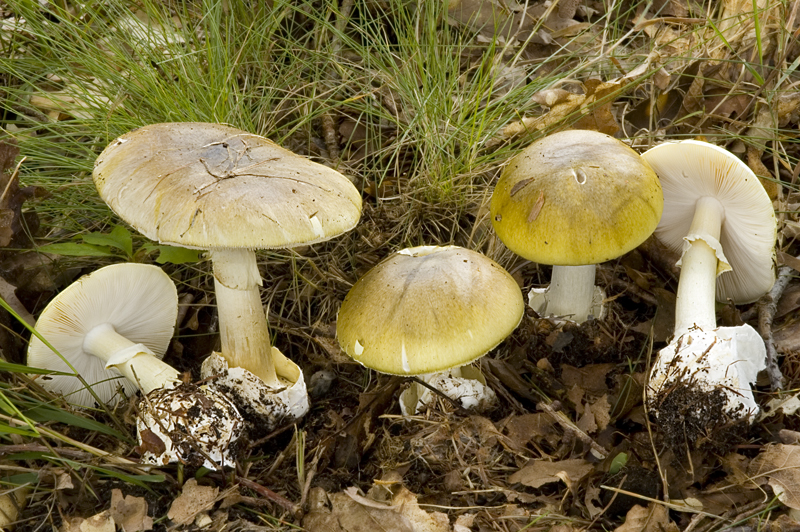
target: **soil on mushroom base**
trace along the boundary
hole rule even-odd
[[[723,390],[718,389],[711,391],[702,389],[690,381],[674,383],[659,402],[658,409],[659,413],[658,426],[662,432],[665,443],[680,454],[685,448],[723,454],[746,440],[750,432],[750,419],[743,419],[734,411],[726,411],[728,396]]]

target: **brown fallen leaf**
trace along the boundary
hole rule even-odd
[[[376,500],[371,496],[373,489],[365,496],[359,495],[354,487],[341,493],[327,494],[320,488],[313,488],[309,495],[310,509],[302,521],[303,528],[309,532],[374,532],[378,529],[382,532],[451,532],[447,515],[439,512],[427,512],[419,507],[415,494],[398,484],[391,499],[385,502]]]
[[[6,247],[12,244],[16,247],[27,247],[30,243],[28,233],[34,233],[38,228],[39,221],[35,213],[30,212],[23,215],[22,210],[23,203],[28,199],[48,196],[44,188],[31,186],[20,188],[18,168],[14,163],[20,152],[14,140],[0,140],[0,247]]]
[[[113,489],[111,500],[110,515],[123,532],[144,532],[153,528],[153,519],[147,515],[147,504],[143,497],[136,497],[131,495],[125,496],[120,489]]]
[[[219,490],[217,487],[205,486],[198,486],[196,479],[189,479],[184,485],[181,494],[173,502],[166,516],[175,523],[186,525],[191,523],[195,520],[195,516],[210,509],[217,497]]]
[[[549,483],[563,481],[570,487],[585,477],[594,470],[594,466],[589,462],[581,459],[570,459],[553,462],[542,460],[530,460],[523,468],[509,476],[509,481],[513,483],[520,483],[530,487],[537,488]]]
[[[64,518],[64,524],[62,527],[62,532],[116,532],[115,522],[109,511],[105,511],[88,518],[72,517]]]
[[[668,511],[665,506],[656,503],[652,503],[646,508],[635,504],[628,512],[624,523],[613,531],[615,532],[678,532],[679,530],[676,524],[669,519]]]
[[[571,387],[577,385],[588,393],[598,396],[608,393],[608,389],[606,381],[606,376],[610,371],[614,369],[614,364],[608,363],[602,364],[592,364],[581,368],[577,368],[566,364],[561,364],[563,384],[567,387]]]
[[[584,94],[575,94],[559,89],[550,89],[533,96],[533,100],[550,107],[549,111],[541,116],[524,118],[505,127],[501,134],[502,139],[492,139],[489,143],[490,147],[515,136],[533,133],[555,127],[562,129],[566,126],[573,129],[589,129],[612,135],[618,131],[620,127],[611,111],[611,104],[627,89],[618,83],[612,82],[604,82],[598,79],[589,79],[584,82]]]
[[[19,316],[21,318],[32,327],[35,325],[35,318],[19,300],[16,295],[16,287],[7,282],[4,278],[0,277],[0,296]]]
[[[762,452],[752,460],[747,470],[749,476],[755,480],[763,483],[765,478],[767,484],[771,487],[781,502],[792,509],[800,509],[800,445],[773,444],[765,446]]]
[[[525,449],[528,443],[532,441],[540,442],[543,441],[551,445],[555,445],[561,440],[561,436],[557,426],[550,416],[544,413],[528,413],[530,414],[515,415],[506,420],[504,428],[507,435],[507,441],[513,449],[520,450]]]

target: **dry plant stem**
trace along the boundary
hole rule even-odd
[[[725,211],[717,199],[704,196],[697,201],[694,217],[688,235],[695,235],[688,250],[683,254],[681,270],[676,299],[676,320],[674,337],[679,337],[694,327],[709,331],[716,328],[715,302],[715,291],[718,259],[715,251],[704,239],[707,235],[718,242]]]
[[[591,310],[594,287],[596,266],[592,264],[579,266],[554,266],[552,271],[551,282],[547,291],[547,315],[564,316],[579,323],[586,321]]]
[[[255,482],[243,477],[237,476],[236,481],[241,485],[256,492],[261,496],[277,504],[297,517],[301,516],[302,510],[298,505],[283,497],[271,490]]]
[[[573,423],[562,413],[555,410],[551,405],[544,402],[537,403],[537,409],[547,414],[567,432],[578,438],[582,443],[590,448],[593,455],[598,458],[603,459],[607,457],[608,452],[588,435]]]
[[[235,250],[214,250],[211,254],[215,283],[215,289],[220,327],[222,357],[227,361],[230,367],[241,367],[253,373],[268,385],[278,388],[282,385],[278,380],[271,354],[270,334],[260,295],[261,279],[256,260],[255,251],[236,248]]]
[[[130,381],[135,384],[146,394],[171,382],[179,382],[179,374],[176,370],[156,357],[154,353],[143,344],[137,344],[117,333],[112,325],[107,322],[92,329],[84,338],[83,347],[84,351],[104,361],[108,367],[112,366]]]
[[[793,269],[785,266],[779,269],[778,277],[770,292],[761,298],[758,303],[758,319],[759,331],[765,342],[767,354],[767,371],[772,391],[778,391],[783,389],[783,377],[777,361],[777,354],[772,329],[773,320],[777,309],[777,305],[792,276]]]

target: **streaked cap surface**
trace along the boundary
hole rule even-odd
[[[524,314],[524,302],[520,288],[514,280],[501,266],[482,254],[456,246],[421,246],[398,251],[382,261],[356,282],[345,298],[338,315],[337,336],[340,345],[346,353],[364,366],[389,374],[417,375],[435,372],[466,364],[482,356],[496,346],[516,328]]]
[[[198,249],[231,248],[263,249],[288,247],[324,241],[353,228],[361,216],[361,195],[353,184],[342,174],[283,148],[263,137],[220,124],[194,123],[163,123],[145,126],[123,135],[110,144],[96,160],[93,175],[99,194],[120,217],[148,238],[163,243]]]
[[[501,175],[491,199],[491,217],[496,233],[506,246],[517,254],[532,261],[552,265],[576,265],[597,264],[617,257],[637,247],[650,235],[661,217],[663,200],[660,183],[652,169],[635,151],[617,139],[595,131],[570,130],[553,134],[534,142],[511,160]]]

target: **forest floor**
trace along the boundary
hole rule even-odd
[[[800,196],[800,3],[796,0],[612,0],[404,2],[400,0],[269,1],[28,2],[0,1],[0,246],[0,294],[6,304],[0,318],[0,482],[18,531],[268,530],[321,532],[712,531],[800,531],[800,283],[797,279]],[[400,415],[397,397],[413,381],[368,370],[342,353],[335,336],[338,307],[356,280],[393,252],[412,246],[453,244],[481,252],[507,269],[523,290],[547,285],[551,268],[519,258],[501,244],[488,217],[491,193],[507,161],[533,140],[566,128],[597,130],[615,136],[641,153],[663,141],[693,138],[719,145],[742,159],[762,182],[779,220],[776,250],[782,292],[752,304],[719,307],[718,325],[752,324],[776,349],[782,378],[780,391],[764,375],[755,386],[760,415],[731,429],[724,424],[685,440],[658,423],[642,404],[649,368],[672,334],[678,267],[655,239],[597,269],[597,282],[606,292],[607,315],[581,325],[553,323],[528,309],[518,329],[477,363],[500,402],[486,413],[465,412],[441,401],[410,419]],[[119,135],[149,123],[189,121],[225,123],[262,136],[347,175],[363,195],[362,219],[355,229],[326,243],[257,253],[274,344],[305,371],[312,410],[296,423],[242,444],[235,468],[219,472],[174,465],[155,468],[140,465],[133,419],[136,398],[105,409],[78,409],[41,388],[25,364],[30,327],[50,300],[79,277],[111,263],[158,261],[179,287],[180,321],[164,361],[197,380],[202,359],[220,345],[210,262],[199,252],[171,254],[126,227],[99,198],[92,182],[92,166],[98,154]]]

